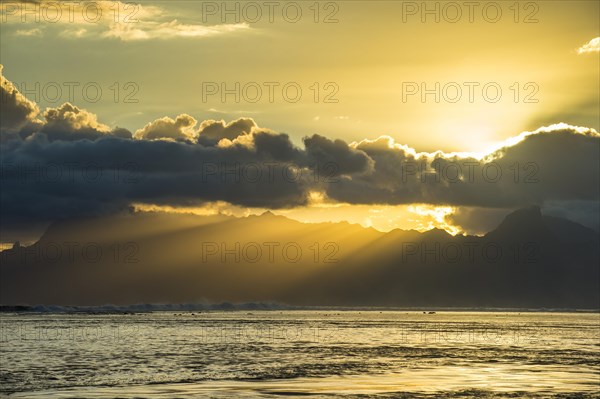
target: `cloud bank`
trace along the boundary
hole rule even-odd
[[[361,204],[424,204],[485,209],[511,209],[532,204],[578,208],[580,203],[597,204],[600,197],[600,135],[593,129],[559,124],[518,135],[496,150],[482,156],[437,152],[419,152],[386,136],[352,143],[315,134],[304,138],[302,148],[293,144],[288,135],[259,127],[253,119],[243,118],[230,122],[211,120],[200,122],[188,114],[154,120],[133,133],[121,128],[112,128],[98,121],[97,115],[68,103],[42,111],[2,75],[1,92],[2,99],[0,132],[2,168],[1,215],[4,229],[21,228],[27,224],[66,218],[120,212],[135,204],[178,206],[196,206],[215,201],[223,201],[239,206],[281,209],[308,205],[315,196],[334,203]],[[463,212],[456,219],[468,220],[473,213]]]

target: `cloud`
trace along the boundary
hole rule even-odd
[[[7,80],[3,74],[3,67],[0,63],[0,134],[4,137],[10,134],[14,134],[18,132],[29,124],[36,123],[36,118],[40,111],[36,104],[28,99],[20,93],[13,83]]]
[[[184,140],[194,140],[197,134],[193,127],[197,124],[196,119],[186,114],[180,114],[174,121],[172,118],[166,117],[161,118],[149,123],[134,133],[134,138],[139,139],[161,139]]]
[[[592,39],[587,43],[581,46],[578,50],[578,54],[591,53],[600,51],[600,37],[597,37]]]
[[[245,23],[235,24],[226,24],[209,26],[182,24],[175,20],[171,21],[162,23],[152,22],[141,23],[135,26],[124,24],[119,24],[111,25],[109,30],[105,31],[101,36],[109,38],[117,38],[126,41],[157,39],[168,39],[177,37],[186,38],[202,38],[251,29],[249,25]]]
[[[83,28],[68,28],[64,30],[60,33],[61,37],[73,39],[74,38],[82,38],[86,36],[89,32],[87,29]]]
[[[579,204],[597,204],[600,199],[600,135],[593,129],[560,124],[517,135],[489,153],[478,157],[462,153],[419,152],[386,136],[350,143],[316,134],[303,138],[303,146],[295,146],[288,135],[261,128],[252,118],[242,118],[229,122],[206,119],[197,126],[196,118],[186,114],[154,120],[135,132],[134,138],[126,129],[112,128],[98,121],[97,115],[68,103],[40,113],[35,103],[26,98],[2,75],[2,93],[7,99],[2,108],[2,145],[0,149],[2,172],[1,210],[2,228],[23,228],[25,224],[39,225],[56,219],[120,212],[135,204],[177,207],[196,207],[221,200],[235,206],[283,209],[309,205],[315,194],[328,203],[375,205],[423,204],[438,207],[489,209],[489,224],[474,226],[475,217],[460,211],[454,217],[454,225],[484,230],[500,212],[495,210],[538,204],[566,214]],[[588,207],[580,217],[590,214]]]
[[[127,129],[119,128],[112,129],[108,126],[98,122],[96,115],[67,102],[56,108],[49,107],[42,114],[37,105],[20,93],[14,84],[5,78],[2,72],[3,67],[0,63],[0,143],[8,140],[28,137],[38,133],[43,134],[45,139],[50,141],[59,140],[94,140],[109,135],[125,138],[130,138],[131,134]]]
[[[457,207],[459,208],[454,208],[452,213],[444,216],[446,223],[454,227],[458,230],[471,234],[482,235],[492,230],[498,226],[506,216],[506,208],[465,207]]]
[[[305,166],[306,162],[303,152],[294,146],[287,134],[279,134],[263,130],[253,132],[253,141],[256,154],[261,157],[266,157],[283,163],[292,162],[299,164],[299,166]]]
[[[19,135],[26,137],[35,133],[43,134],[45,139],[49,141],[61,140],[65,141],[84,140],[95,140],[107,136],[113,136],[125,138],[130,138],[131,134],[127,129],[119,128],[112,129],[108,126],[98,122],[96,115],[84,109],[81,109],[67,102],[56,108],[48,108],[41,114],[45,120],[35,125],[38,129],[32,129],[29,127],[20,131]]]
[[[249,207],[283,208],[306,204],[310,186],[309,176],[298,175],[295,164],[279,162],[271,156],[267,145],[259,144],[260,151],[240,146],[222,147],[207,147],[190,143],[159,140],[134,140],[108,136],[96,140],[46,141],[37,136],[26,140],[11,140],[0,148],[3,169],[2,173],[1,212],[4,227],[26,223],[89,215],[106,214],[125,210],[134,203],[180,206],[198,206],[205,202],[222,201]]]
[[[139,3],[103,0],[90,2],[71,2],[67,4],[49,0],[31,1],[27,0],[2,3],[0,10],[3,24],[44,23],[46,27],[54,27],[59,29],[58,35],[70,39],[87,38],[110,38],[125,41],[132,41],[179,38],[202,38],[250,30],[250,26],[245,23],[213,25],[205,25],[181,23],[176,19],[170,18],[169,13],[162,7],[146,5]],[[18,36],[42,36],[42,31],[38,28],[16,30],[14,34]]]
[[[600,136],[595,130],[561,124],[522,134],[512,139],[504,146],[482,158],[459,154],[446,154],[440,151],[431,153],[417,153],[414,149],[395,143],[391,137],[381,137],[376,140],[365,140],[351,145],[356,149],[365,152],[374,163],[371,172],[341,177],[338,182],[327,186],[326,193],[330,199],[341,202],[369,204],[369,203],[398,204],[423,203],[442,205],[495,207],[515,207],[531,204],[540,204],[547,200],[599,200],[599,189],[597,183],[600,179],[599,155],[600,149]]]
[[[14,34],[18,36],[33,37],[42,37],[43,33],[41,29],[37,28],[31,28],[33,29],[17,30]]]
[[[85,139],[94,140],[105,135],[110,134],[111,130],[108,126],[97,122],[97,116],[83,109],[81,109],[67,102],[56,108],[47,108],[43,115],[46,121],[45,125],[41,128],[40,132],[45,133],[49,140],[74,140]]]
[[[250,134],[257,126],[256,122],[250,118],[240,118],[227,124],[224,120],[208,120],[204,121],[200,124],[198,132],[199,136],[199,142],[208,145],[214,145],[223,139],[233,140],[242,135]]]
[[[371,170],[373,166],[373,160],[362,150],[349,147],[347,143],[341,140],[332,140],[316,134],[311,137],[305,137],[303,141],[305,146],[307,156],[320,168],[318,171],[323,174],[328,174],[332,177],[344,174],[363,173]]]

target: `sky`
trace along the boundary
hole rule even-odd
[[[127,208],[244,215],[271,210],[302,221],[345,220],[383,230],[444,228],[450,232],[480,234],[490,230],[510,209],[535,203],[547,211],[598,228],[598,172],[600,3],[596,1],[446,2],[343,1],[335,2],[276,2],[272,10],[266,2],[204,2],[174,1],[127,3],[103,1],[74,3],[1,1],[0,60],[2,67],[2,148],[4,174],[2,195],[3,243],[34,238],[53,218],[110,213]],[[15,167],[32,161],[65,163],[68,158],[77,170],[85,169],[85,160],[94,160],[112,174],[90,182],[14,179]],[[292,183],[283,176],[262,183],[215,178],[206,163],[220,167],[220,162],[257,166],[268,173],[267,162],[280,162],[281,170],[301,173]],[[453,179],[457,163],[443,171],[441,181],[426,181],[417,165],[434,161],[460,163],[460,179]],[[486,174],[485,162],[496,161],[504,175],[496,181]],[[140,179],[126,184],[114,177],[116,168]],[[473,182],[468,180],[466,162],[475,162]]]

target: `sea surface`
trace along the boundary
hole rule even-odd
[[[488,312],[439,312],[360,310],[271,310],[267,311],[162,311],[120,314],[42,313],[5,313],[0,315],[0,396],[13,398],[101,398],[109,397],[192,398],[268,398],[304,396],[320,398],[600,398],[600,313]]]

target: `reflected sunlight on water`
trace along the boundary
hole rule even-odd
[[[542,313],[442,312],[435,314],[399,311],[337,311],[261,311],[118,314],[3,314],[0,318],[2,325],[2,360],[0,370],[1,392],[12,397],[60,398],[75,397],[230,397],[234,396],[263,397],[310,395],[329,397],[462,397],[571,397],[600,397],[600,315],[596,313]]]

